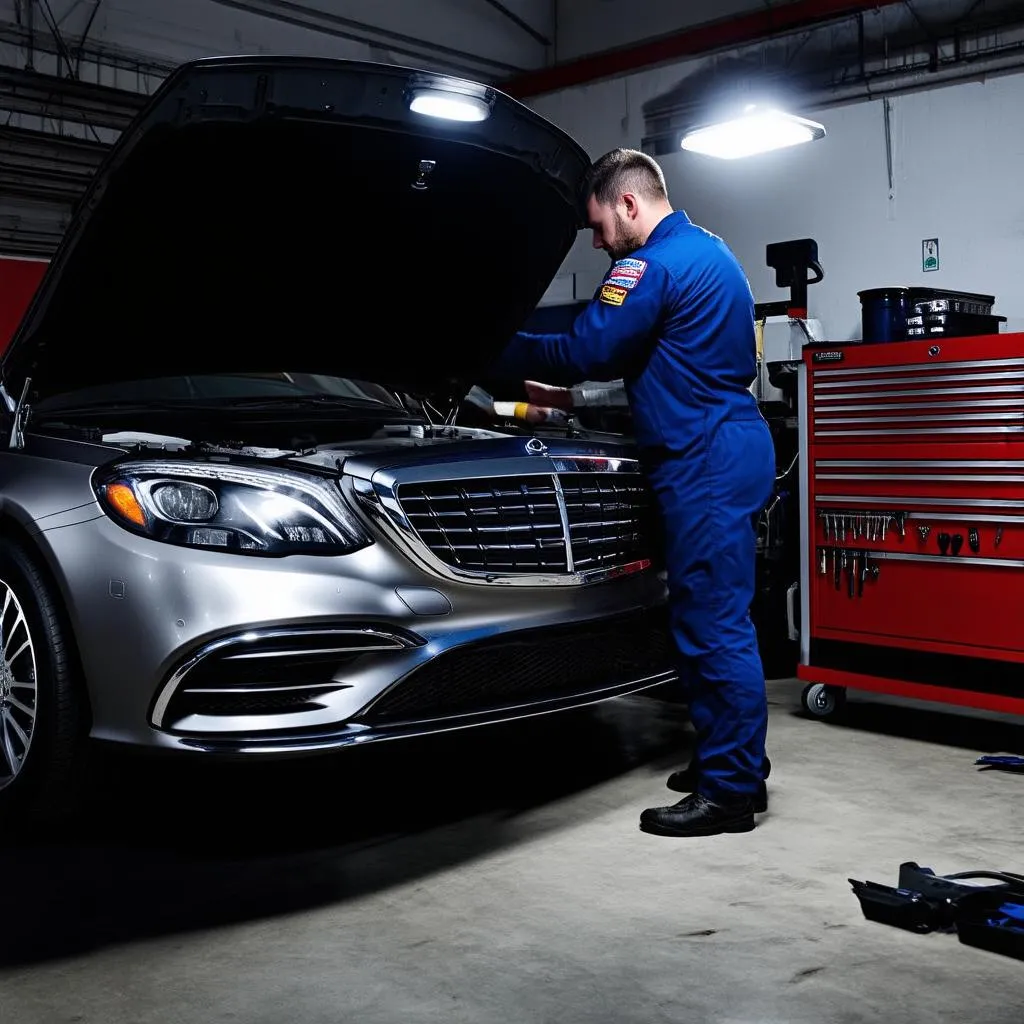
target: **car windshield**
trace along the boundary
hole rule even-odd
[[[330,401],[363,405],[370,403],[398,411],[404,408],[398,395],[376,384],[340,377],[282,372],[261,374],[229,374],[180,376],[114,383],[68,392],[48,398],[36,405],[36,412],[56,412],[62,409],[149,404],[230,404],[235,402]]]

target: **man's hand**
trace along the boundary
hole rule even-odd
[[[536,406],[568,410],[573,409],[573,398],[571,390],[567,388],[554,387],[532,381],[525,381],[525,387],[529,403]]]
[[[550,406],[540,406],[532,403],[527,405],[524,417],[527,423],[537,425],[541,424],[558,425],[565,425],[568,420],[563,410]]]
[[[496,401],[493,405],[493,413],[500,418],[516,419],[534,425],[546,424],[551,425],[567,425],[570,419],[567,412],[550,406],[542,406],[531,403],[519,402],[500,402]]]

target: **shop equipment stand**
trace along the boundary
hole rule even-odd
[[[806,345],[799,368],[801,559],[799,597],[800,679],[806,682],[803,701],[810,713],[827,718],[842,708],[847,688],[1024,715],[1024,333],[879,344]]]

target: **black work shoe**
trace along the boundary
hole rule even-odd
[[[704,837],[727,833],[745,833],[755,829],[753,803],[749,798],[720,805],[699,794],[692,794],[673,806],[648,809],[641,814],[640,830],[650,834],[672,837]]]
[[[696,771],[688,767],[688,768],[674,773],[668,778],[667,785],[670,790],[682,793],[694,793],[698,788],[698,777]],[[754,798],[754,813],[766,813],[768,806],[768,799],[766,783],[762,781]]]

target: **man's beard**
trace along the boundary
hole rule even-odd
[[[616,231],[614,243],[608,247],[608,253],[613,263],[619,260],[629,256],[643,245],[644,241],[639,233],[629,227],[628,223],[617,211],[615,215]]]

